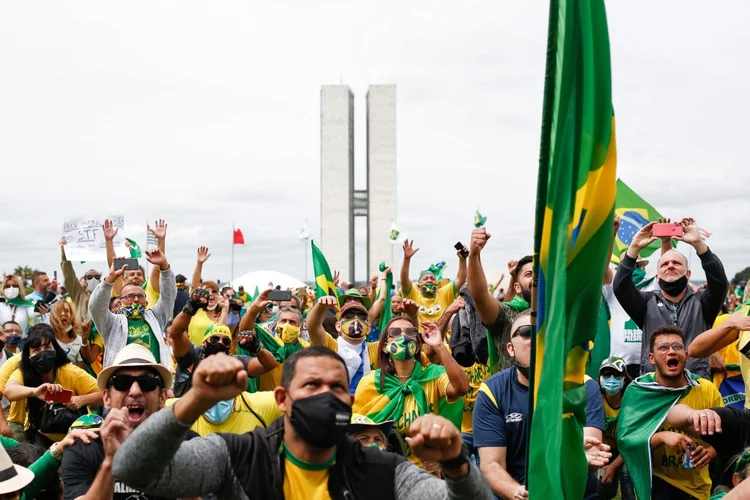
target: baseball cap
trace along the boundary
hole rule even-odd
[[[600,367],[599,372],[607,368],[609,368],[623,374],[627,373],[627,368],[625,363],[623,359],[615,356],[611,356],[603,361]]]
[[[338,296],[339,307],[343,307],[347,301],[347,299],[351,299],[355,301],[360,301],[368,311],[372,303],[370,298],[362,295],[357,289],[350,289]]]
[[[367,308],[362,304],[355,301],[351,301],[344,304],[340,309],[337,316],[339,318],[346,312],[350,310],[357,310],[365,314],[369,314]]]
[[[118,353],[115,358],[113,364],[103,369],[97,377],[97,384],[100,390],[105,390],[109,380],[114,373],[120,369],[125,368],[151,368],[156,370],[159,374],[162,380],[164,389],[171,388],[173,376],[169,370],[162,365],[157,363],[153,355],[150,350],[143,346],[138,344],[129,344]]]
[[[177,276],[176,274],[175,281],[177,283],[184,283],[188,280],[187,279],[184,275],[178,274]]]
[[[347,430],[348,434],[352,435],[369,428],[377,428],[387,436],[388,436],[393,427],[394,421],[390,420],[379,423],[374,422],[373,420],[366,416],[358,413],[353,413]]]

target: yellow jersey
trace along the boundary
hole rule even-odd
[[[701,469],[684,468],[685,453],[676,451],[664,444],[652,450],[653,475],[658,477],[675,487],[701,500],[708,500],[710,496],[712,483],[709,474],[708,466]],[[719,392],[711,382],[702,378],[698,380],[699,385],[691,388],[687,395],[677,401],[677,404],[684,404],[697,410],[723,406],[723,401]],[[666,420],[660,430],[684,433],[672,427]],[[708,444],[697,438],[692,438],[696,446],[703,446],[708,448]]]
[[[435,297],[431,298],[424,297],[413,284],[404,298],[412,300],[418,304],[418,321],[420,325],[426,321],[437,322],[443,314],[446,309],[452,304],[456,297],[457,293],[454,282],[451,282],[439,288]]]
[[[0,369],[0,393],[4,393],[6,385],[12,374],[19,368],[22,357],[20,352],[7,360]],[[20,425],[24,425],[26,418],[26,399],[11,402],[7,422],[12,422]]]
[[[284,498],[291,499],[326,500],[332,499],[328,490],[329,469],[335,462],[335,453],[329,462],[318,464],[312,463],[299,459],[293,455],[284,447],[285,460],[284,461],[284,481],[283,486]]]
[[[472,366],[467,368],[462,366],[462,370],[468,375],[470,386],[468,391],[464,398],[464,409],[461,432],[473,434],[473,413],[475,401],[481,384],[485,380],[491,375],[489,368],[486,364],[476,363]]]

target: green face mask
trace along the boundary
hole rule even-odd
[[[417,349],[417,342],[413,339],[407,336],[402,336],[388,342],[386,346],[386,352],[391,355],[394,359],[403,360],[414,359]]]
[[[634,269],[632,277],[634,284],[638,284],[639,283],[645,278],[646,272],[644,269],[637,268],[635,269]]]

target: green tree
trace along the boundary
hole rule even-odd
[[[25,294],[31,293],[29,289],[33,288],[32,278],[35,272],[41,272],[36,269],[32,268],[28,266],[18,266],[14,269],[13,274],[23,280],[24,290]]]
[[[750,281],[750,267],[748,267],[743,270],[737,273],[731,281],[731,284],[736,286],[737,285],[742,281],[746,281],[744,282]]]

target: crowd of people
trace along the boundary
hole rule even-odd
[[[115,267],[115,227],[107,220],[103,226],[109,269],[78,271],[65,255],[66,240],[60,240],[62,283],[51,281],[46,273],[4,276],[0,309],[0,389],[4,411],[0,415],[0,498],[112,499],[373,498],[528,499],[528,469],[545,465],[527,463],[531,366],[533,261],[529,255],[508,262],[509,284],[488,282],[481,256],[491,237],[484,227],[472,231],[470,246],[458,249],[456,279],[443,278],[444,262],[413,274],[414,241],[405,240],[399,283],[394,285],[389,267],[363,285],[336,281],[337,295],[315,296],[315,287],[290,290],[278,301],[273,284],[253,296],[242,288],[202,279],[203,264],[211,257],[207,247],[199,247],[191,280],[173,271],[166,256],[167,224],[160,220],[150,229],[158,244],[144,256],[153,269]],[[656,276],[648,278],[642,251],[656,240],[651,222],[634,235],[629,248],[602,275],[592,270],[592,279],[602,279],[602,306],[606,312],[609,354],[584,384],[586,422],[580,444],[589,466],[581,487],[585,499],[696,499],[749,497],[750,415],[745,409],[745,389],[750,382],[750,297],[744,287],[730,287],[720,259],[706,245],[693,218],[679,221],[683,236],[663,238]],[[686,256],[672,248],[675,238],[694,248],[707,279],[703,285],[692,284]]]

